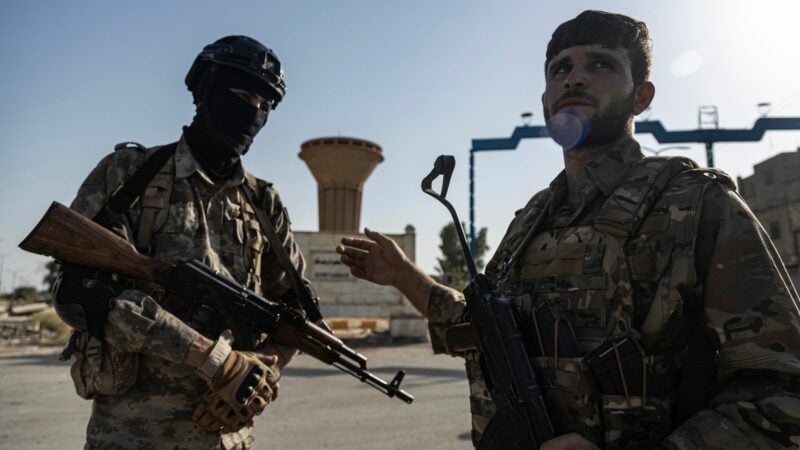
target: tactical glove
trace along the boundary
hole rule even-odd
[[[277,396],[278,381],[280,376],[278,368],[267,364],[263,361],[264,356],[251,352],[232,351],[230,347],[231,337],[230,331],[225,331],[212,349],[203,365],[198,370],[198,375],[208,383],[210,390],[206,394],[203,401],[194,409],[193,418],[201,427],[214,432],[231,432],[251,424],[254,417],[262,412]]]

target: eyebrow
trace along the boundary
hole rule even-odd
[[[587,52],[587,58],[594,61],[601,60],[606,61],[610,61],[616,64],[621,64],[621,61],[617,57],[610,53],[600,52]]]
[[[591,61],[609,61],[618,65],[622,63],[617,57],[610,53],[594,51],[590,51],[586,53],[587,58]],[[572,64],[572,60],[571,56],[563,56],[563,57],[553,60],[549,65],[546,72],[550,73],[554,68],[559,67],[565,64]]]
[[[565,64],[571,63],[571,57],[569,56],[564,56],[562,57],[554,60],[550,62],[549,66],[547,68],[547,73],[549,74],[554,68],[559,67]]]

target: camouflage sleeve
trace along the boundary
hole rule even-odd
[[[109,302],[114,307],[109,313],[109,317],[104,331],[108,342],[121,350],[147,353],[180,363],[188,350],[197,333],[179,320],[159,307],[155,301],[140,291],[128,290],[116,301]],[[124,149],[110,154],[103,158],[83,182],[71,207],[88,217],[94,217],[106,203],[111,194],[135,172],[147,155],[138,149]],[[131,242],[134,230],[127,217],[122,217],[112,230]]]
[[[144,353],[162,358],[177,364],[183,363],[191,345],[197,337],[199,333],[159,306],[157,302],[142,292],[135,290],[126,290],[119,296],[110,301],[110,311],[104,328],[105,338],[107,342],[120,350],[128,352]]]
[[[87,217],[91,218],[95,216],[105,204],[114,191],[121,186],[138,168],[145,156],[144,152],[132,148],[112,153],[103,158],[87,177],[80,187],[77,194],[70,207]],[[126,239],[131,240],[131,227],[126,217],[122,217],[120,223],[114,224],[112,230]]]
[[[463,321],[466,303],[462,293],[456,290],[437,283],[433,287],[429,298],[427,316],[428,326],[431,343],[434,353],[439,354],[445,353],[451,354],[448,350],[445,335],[446,330],[449,325]]]
[[[717,394],[711,399],[707,409],[702,410],[684,423],[670,435],[664,445],[669,448],[782,448],[800,445],[800,337],[800,321],[798,296],[770,239],[750,210],[735,192],[714,184],[705,194],[697,245],[698,276],[704,286],[704,307],[708,326],[714,330],[718,344]]]

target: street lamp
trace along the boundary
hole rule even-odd
[[[658,149],[654,149],[646,146],[641,145],[641,148],[650,152],[657,156],[664,152],[668,150],[688,150],[691,148],[685,145],[671,146],[663,147]]]

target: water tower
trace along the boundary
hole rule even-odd
[[[318,199],[319,231],[324,232],[358,232],[360,225],[361,201],[364,184],[377,165],[383,161],[381,146],[369,141],[350,137],[323,137],[306,141],[301,146],[299,157],[305,161],[318,183]]]

